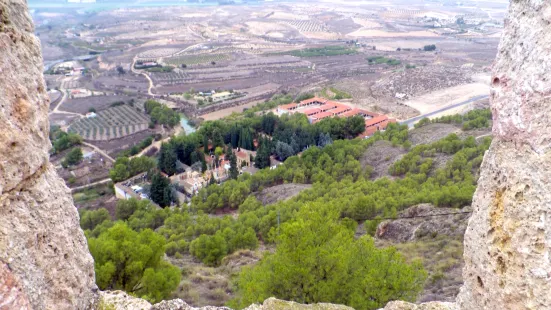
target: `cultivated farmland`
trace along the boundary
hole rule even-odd
[[[213,61],[215,62],[227,60],[231,57],[226,54],[200,54],[198,55],[193,55],[177,56],[164,59],[164,62],[170,65],[181,66],[179,65],[185,64],[188,66],[192,65],[205,64],[211,63]]]
[[[73,124],[69,127],[69,131],[80,134],[85,140],[102,141],[124,137],[148,129],[149,118],[128,105],[124,105],[107,109],[98,113],[96,117],[90,118],[83,118]]]

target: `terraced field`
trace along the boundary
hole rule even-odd
[[[149,118],[128,105],[124,105],[110,108],[97,113],[97,116],[92,118],[84,118],[77,121],[69,127],[69,131],[81,135],[85,140],[100,141],[104,141],[124,137],[148,129]]]

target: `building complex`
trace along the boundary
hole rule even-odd
[[[388,116],[368,111],[363,109],[352,107],[348,105],[323,98],[315,97],[310,99],[304,100],[297,103],[293,103],[282,105],[277,108],[277,114],[279,115],[297,113],[301,113],[307,116],[310,123],[316,123],[326,118],[339,117],[346,117],[360,116],[365,119],[366,131],[361,135],[364,137],[368,137],[372,135],[377,131],[381,130],[385,130],[389,123],[397,122],[395,121],[397,120],[388,118]]]

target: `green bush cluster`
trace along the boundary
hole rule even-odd
[[[419,128],[432,123],[462,124],[463,130],[468,130],[482,128],[486,128],[490,127],[492,116],[491,109],[475,109],[477,110],[472,110],[463,115],[459,114],[445,116],[433,119],[424,118],[414,125],[415,128]]]
[[[152,100],[147,100],[144,105],[146,113],[150,115],[151,121],[155,124],[164,125],[169,127],[173,127],[179,124],[180,120],[180,115],[179,113],[156,101]]]

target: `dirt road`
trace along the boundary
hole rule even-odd
[[[113,162],[115,162],[115,160],[105,152],[96,146],[92,144],[86,142],[82,142],[82,144],[89,147],[93,149],[100,154],[106,158]]]
[[[77,187],[71,188],[71,190],[72,192],[84,189],[91,187],[93,187],[97,185],[103,184],[111,182],[111,179],[109,178],[108,178],[98,181],[85,185]]]

